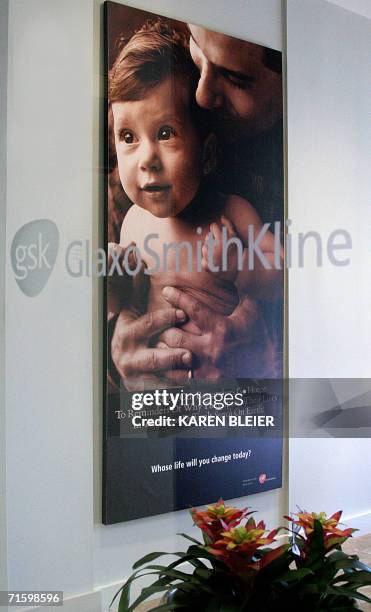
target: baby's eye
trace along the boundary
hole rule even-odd
[[[135,141],[135,137],[133,133],[129,130],[125,129],[120,133],[120,140],[125,142],[127,144],[131,144]]]
[[[161,140],[168,140],[173,136],[175,135],[175,131],[169,126],[163,126],[159,129],[158,134],[158,139]]]

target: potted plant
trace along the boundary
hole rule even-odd
[[[113,601],[120,595],[118,612],[131,612],[142,602],[153,596],[165,593],[163,600],[153,611],[175,610],[180,609],[191,612],[270,612],[276,610],[308,612],[356,610],[356,598],[371,603],[371,599],[359,592],[360,587],[371,585],[371,569],[359,561],[357,555],[349,555],[342,551],[341,546],[356,530],[339,528],[341,511],[331,515],[302,512],[294,517],[284,517],[296,527],[292,529],[281,527],[268,533],[263,521],[256,522],[248,508],[240,509],[226,506],[223,499],[203,510],[192,509],[191,514],[195,525],[202,531],[203,542],[184,534],[179,534],[192,543],[185,552],[170,553],[177,558],[167,566],[152,563],[158,558],[169,553],[153,552],[136,562],[133,567],[134,572],[118,592]],[[152,584],[142,589],[141,594],[134,602],[130,604],[130,590],[132,582],[145,575],[152,575],[156,577]],[[277,534],[284,530],[288,532],[288,542],[277,546]],[[185,572],[184,564],[193,569]]]

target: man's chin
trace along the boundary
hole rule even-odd
[[[248,121],[239,119],[232,119],[229,117],[220,113],[214,113],[214,120],[215,130],[218,136],[222,138],[224,141],[233,143],[237,142],[245,138],[249,138],[251,134],[251,129],[249,128]]]
[[[259,121],[256,117],[250,118],[232,118],[221,112],[214,112],[214,124],[217,135],[227,143],[235,143],[253,138],[259,134],[272,128],[274,122],[269,120],[267,121]]]

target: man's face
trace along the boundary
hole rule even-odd
[[[190,24],[190,50],[193,61],[200,71],[200,78],[196,93],[196,100],[201,107],[215,111],[224,136],[232,139],[261,132],[271,128],[282,115],[282,76],[263,65],[263,48],[257,45],[199,27]]]

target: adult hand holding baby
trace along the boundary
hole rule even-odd
[[[187,383],[192,364],[195,378],[215,381],[229,377],[272,375],[274,369],[272,349],[257,302],[245,297],[230,316],[221,315],[182,291],[173,287],[166,287],[163,291],[164,297],[174,308],[156,310],[139,317],[126,310],[121,312],[116,322],[112,340],[112,360],[128,391],[167,387]],[[195,323],[200,331],[199,335],[175,327],[186,321],[187,317]],[[152,348],[151,343],[161,334],[160,348]],[[234,360],[227,360],[230,355],[236,356]],[[260,367],[264,367],[264,372],[259,372]]]
[[[132,391],[170,386],[170,381],[166,381],[164,372],[178,368],[183,369],[184,379],[187,380],[189,369],[192,363],[192,356],[189,350],[182,348],[170,348],[166,349],[152,348],[151,343],[163,331],[185,321],[187,317],[183,310],[176,308],[165,308],[149,312],[137,318],[132,312],[125,310],[121,311],[116,322],[111,345],[113,362],[128,391]]]
[[[160,338],[160,345],[183,350],[187,349],[193,353],[193,377],[199,379],[217,381],[223,378],[274,376],[274,352],[258,303],[250,298],[243,298],[230,316],[220,315],[188,294],[173,287],[164,287],[163,292],[164,297],[171,305],[184,311],[200,330],[199,335],[184,330],[180,328],[170,328],[164,331]],[[179,373],[175,371],[166,373],[167,378],[174,378],[179,384]]]

